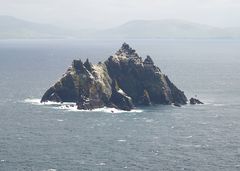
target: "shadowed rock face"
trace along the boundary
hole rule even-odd
[[[46,91],[42,98],[42,102],[48,101],[65,102],[76,102],[79,109],[88,110],[105,106],[112,107],[124,110],[130,110],[136,106],[140,105],[163,104],[173,104],[181,105],[186,104],[187,99],[183,92],[176,87],[169,79],[166,75],[163,74],[159,68],[155,66],[153,61],[149,55],[144,61],[128,44],[124,43],[119,51],[117,51],[115,55],[109,57],[104,63],[100,63],[96,65],[92,65],[87,59],[83,64],[81,60],[74,60],[71,66],[60,80],[53,86]]]
[[[191,105],[200,104],[205,104],[199,100],[195,98],[191,98],[189,101]]]

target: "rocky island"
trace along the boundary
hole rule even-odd
[[[128,111],[132,109],[136,106],[147,106],[153,104],[163,104],[168,105],[173,104],[177,106],[183,105],[187,103],[187,99],[183,91],[179,90],[170,80],[154,63],[150,56],[148,56],[143,60],[128,44],[124,43],[120,49],[112,56],[110,56],[105,62],[92,65],[88,59],[84,62],[80,60],[74,60],[61,79],[46,91],[41,100],[41,102],[51,101],[58,102],[73,102],[77,104],[78,109],[89,110],[106,106]]]

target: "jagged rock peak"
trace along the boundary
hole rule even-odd
[[[121,48],[124,49],[128,50],[129,49],[133,49],[129,46],[130,45],[125,42],[123,43]]]
[[[154,65],[154,63],[151,57],[150,56],[146,56],[148,57],[144,60],[144,64],[149,64]]]
[[[129,46],[130,45],[124,42],[122,45],[122,46],[116,53],[116,55],[120,56],[133,57],[139,57],[137,53],[136,54],[136,50],[135,50]]]
[[[85,66],[88,71],[92,72],[93,69],[92,68],[93,66],[91,62],[89,62],[88,58],[87,58],[83,65]]]
[[[80,70],[84,67],[82,62],[80,58],[79,60],[73,60],[72,65],[73,68],[77,70]]]

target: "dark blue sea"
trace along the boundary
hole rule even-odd
[[[226,40],[222,39],[210,40],[128,40],[126,41],[143,57],[149,55],[154,59],[155,63],[180,89],[184,91],[189,98],[196,96],[206,104],[193,106],[187,105],[180,108],[172,106],[155,106],[140,108],[130,112],[117,111],[112,113],[106,108],[93,111],[79,111],[65,107],[59,104],[50,103],[43,105],[38,102],[45,91],[58,80],[71,64],[72,60],[79,58],[83,60],[89,58],[92,63],[105,60],[122,46],[123,40],[79,40],[70,39],[66,40],[0,40],[0,171],[76,171],[80,170],[99,171],[120,171],[124,170],[135,171],[228,171],[240,171],[240,40]]]

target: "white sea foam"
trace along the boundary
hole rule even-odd
[[[120,109],[113,108],[109,108],[105,107],[101,108],[97,108],[92,110],[81,110],[77,109],[77,106],[76,105],[72,106],[67,106],[63,104],[64,105],[62,105],[58,107],[54,107],[60,109],[65,109],[69,111],[80,112],[97,112],[112,113],[130,113],[128,112],[135,113],[139,113],[143,111],[141,110],[135,109],[130,111],[118,110]]]
[[[213,106],[218,106],[216,107],[220,106],[218,107],[222,106],[226,106],[223,104],[213,104]]]
[[[32,99],[28,98],[23,101],[26,103],[30,103],[36,105],[42,105],[42,102],[41,104],[40,99]]]
[[[124,139],[121,139],[116,141],[120,142],[126,142],[126,140]]]
[[[66,102],[62,103],[58,102],[50,102],[52,101],[42,102],[41,104],[41,99],[32,98],[34,99],[32,99],[28,98],[23,101],[26,103],[30,103],[34,105],[75,105],[75,103]]]
[[[203,125],[207,125],[209,123],[203,122],[199,124]]]
[[[120,109],[104,107],[102,108],[98,108],[91,110],[81,110],[77,109],[77,105],[75,103],[63,102],[65,103],[51,102],[50,101],[41,103],[41,100],[39,99],[34,98],[32,99],[28,98],[24,100],[24,103],[29,103],[34,105],[38,105],[51,106],[55,109],[60,109],[69,111],[80,112],[96,112],[113,113],[140,113],[143,111],[139,109],[134,109],[130,111],[118,110]]]
[[[144,122],[150,123],[154,121],[153,119],[148,119]]]
[[[195,148],[201,148],[203,146],[201,145],[197,144],[199,145],[194,145]]]
[[[99,166],[105,166],[107,164],[105,163],[99,163],[95,165]]]

